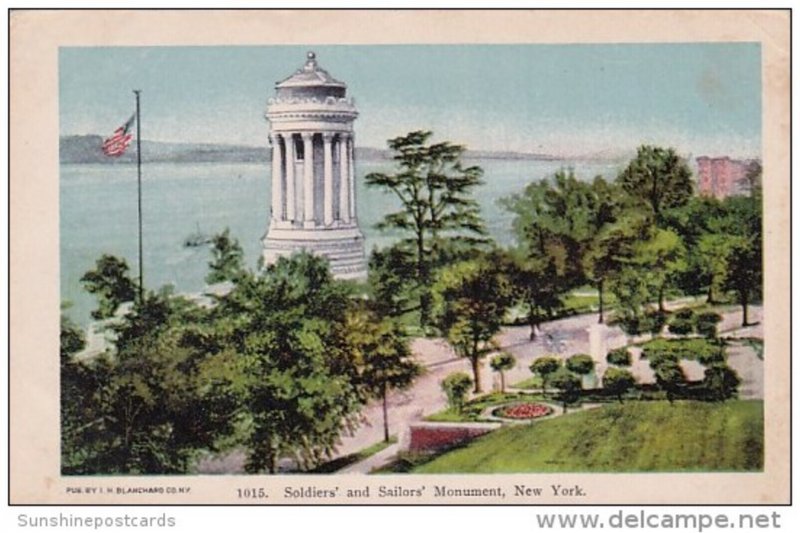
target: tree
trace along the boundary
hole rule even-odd
[[[626,367],[631,366],[632,360],[630,352],[627,348],[624,347],[612,350],[607,353],[606,360],[609,364],[617,366],[624,366]]]
[[[188,340],[187,331],[203,311],[182,299],[161,292],[148,294],[113,325],[117,338],[111,351],[86,362],[71,361],[63,373],[65,389],[71,396],[62,405],[65,415],[62,424],[62,472],[73,474],[169,474],[186,473],[198,450],[214,450],[218,439],[230,435],[238,403],[213,377],[220,357],[205,352]]]
[[[304,469],[312,468],[331,455],[342,433],[356,428],[358,411],[369,396],[367,388],[361,386],[357,354],[348,336],[346,321],[353,304],[346,285],[333,280],[325,259],[302,252],[269,265],[260,275],[248,274],[239,279],[232,291],[223,297],[212,311],[218,339],[211,340],[235,353],[236,363],[244,375],[230,386],[242,392],[244,411],[251,419],[250,430],[243,439],[249,453],[245,467],[248,472],[276,471],[279,457],[290,456]]]
[[[670,403],[673,403],[675,399],[680,393],[686,382],[686,378],[682,368],[677,361],[670,359],[663,359],[654,368],[656,381],[659,388],[665,392]],[[651,368],[653,365],[653,361],[651,361]]]
[[[666,290],[686,268],[686,263],[685,259],[686,251],[679,236],[672,231],[656,228],[650,239],[638,243],[635,247],[635,261],[640,267],[640,272],[657,298],[659,313],[665,313],[664,300]]]
[[[693,193],[693,184],[691,176],[691,171],[685,161],[677,155],[674,149],[643,145],[638,148],[636,156],[621,173],[618,178],[618,182],[631,198],[648,208],[659,227],[664,223],[664,211],[668,209],[683,206],[688,202]]]
[[[749,325],[748,314],[748,306],[754,297],[760,294],[763,274],[761,243],[757,238],[738,237],[731,245],[727,268],[727,274],[724,285],[726,289],[734,291],[742,308],[742,327]]]
[[[616,210],[611,187],[600,177],[590,184],[578,180],[573,171],[559,170],[551,178],[528,184],[521,194],[515,194],[501,200],[501,205],[514,215],[513,228],[519,242],[515,283],[521,301],[528,305],[532,340],[541,310],[548,312],[560,305],[560,296],[587,281],[582,262],[583,258],[599,230],[614,219]],[[601,275],[599,271],[591,274]]]
[[[363,310],[350,312],[345,325],[356,362],[359,369],[359,381],[367,390],[370,395],[381,399],[384,425],[384,441],[389,442],[388,405],[387,398],[390,390],[400,390],[408,388],[423,369],[413,360],[408,340],[396,323],[388,319],[381,319],[373,313]]]
[[[99,320],[110,318],[122,303],[135,300],[137,290],[136,284],[128,276],[129,268],[125,260],[104,253],[96,262],[95,269],[85,273],[80,280],[86,290],[98,298],[98,308],[90,313],[93,318]]]
[[[561,295],[565,292],[562,286],[554,264],[546,258],[536,257],[520,257],[518,250],[508,270],[516,301],[523,303],[527,308],[527,321],[530,328],[529,339],[535,340],[538,326],[562,306]]]
[[[589,375],[594,369],[594,361],[591,356],[584,354],[576,354],[566,359],[566,368],[573,373],[580,375]]]
[[[563,367],[554,372],[551,379],[552,386],[559,390],[558,398],[562,403],[563,412],[566,413],[568,404],[576,402],[580,398],[581,388],[581,382],[580,378],[565,368]]]
[[[498,266],[494,255],[489,255],[480,259],[458,263],[441,270],[433,289],[437,322],[457,355],[469,359],[473,370],[475,392],[481,392],[480,371],[480,361],[496,348],[492,338],[500,331],[506,311],[512,300],[511,285],[506,275]]]
[[[472,380],[468,374],[461,372],[449,374],[440,384],[447,397],[450,409],[459,414],[462,412],[467,393],[473,384]]]
[[[550,377],[561,368],[561,361],[558,357],[546,356],[545,357],[541,357],[532,362],[529,368],[532,373],[539,376],[542,381],[543,394],[547,396],[547,387]]]
[[[373,304],[373,308],[380,316],[399,317],[412,309],[408,292],[413,288],[413,278],[414,264],[413,255],[402,247],[396,245],[380,250],[376,249],[370,254],[368,273],[368,280],[371,291],[371,300]]]
[[[207,283],[212,284],[224,282],[235,282],[243,273],[245,269],[243,263],[244,253],[242,248],[237,239],[231,237],[229,229],[227,227],[223,232],[214,236],[211,241],[212,259],[209,263],[209,271],[205,279]]]
[[[494,372],[495,371],[499,373],[501,381],[501,392],[505,393],[505,371],[510,370],[516,365],[516,359],[510,352],[501,352],[493,357],[490,362],[490,366]]]
[[[615,395],[620,403],[623,403],[623,395],[629,390],[634,387],[636,382],[632,373],[626,369],[611,367],[605,371],[602,380],[603,387],[611,394]]]
[[[737,373],[723,362],[718,362],[712,364],[705,369],[703,384],[712,400],[721,402],[731,398],[735,398],[741,381]]]
[[[384,229],[395,229],[410,235],[401,242],[413,251],[416,281],[420,289],[420,320],[423,327],[429,325],[430,295],[428,291],[433,268],[438,259],[438,255],[447,244],[463,244],[471,245],[483,241],[485,231],[477,203],[472,196],[473,189],[481,184],[482,168],[475,166],[465,167],[460,161],[465,147],[445,142],[431,144],[432,131],[415,131],[388,141],[389,148],[395,153],[394,158],[399,168],[396,174],[370,173],[365,178],[366,186],[379,188],[394,194],[401,204],[401,210],[387,215],[377,227]]]

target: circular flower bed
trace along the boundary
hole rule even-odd
[[[495,416],[512,419],[533,419],[542,417],[551,414],[552,410],[549,406],[543,404],[527,402],[510,405],[498,408],[493,413]]]

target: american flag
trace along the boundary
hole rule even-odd
[[[133,134],[129,132],[135,120],[135,112],[124,125],[116,129],[112,135],[103,141],[102,149],[105,155],[113,157],[117,157],[122,155],[130,144]]]

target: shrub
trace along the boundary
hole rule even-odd
[[[558,399],[562,404],[563,412],[566,413],[568,404],[576,402],[580,398],[581,388],[581,381],[579,377],[565,368],[561,367],[558,371],[553,374],[551,381],[552,385],[559,390]]]
[[[642,329],[656,336],[661,334],[667,321],[667,316],[665,313],[657,311],[647,311],[645,315],[642,326]]]
[[[692,318],[683,318],[676,315],[669,323],[668,330],[672,333],[678,335],[687,335],[693,332],[694,326],[694,322]]]
[[[544,356],[533,361],[529,367],[530,371],[535,374],[541,376],[543,392],[546,395],[548,382],[551,375],[561,368],[561,361],[559,358],[551,356]]]
[[[694,310],[690,308],[683,308],[675,312],[674,317],[679,319],[692,321],[695,315]]]
[[[686,378],[683,370],[677,362],[666,360],[660,363],[657,367],[654,367],[656,380],[658,387],[666,393],[667,398],[670,403],[678,396],[686,382]]]
[[[698,315],[695,320],[697,333],[698,333],[708,338],[716,338],[717,334],[717,326],[722,320],[721,315],[713,312],[706,312]]]
[[[497,372],[500,374],[501,382],[501,392],[505,392],[505,371],[512,369],[516,364],[516,359],[511,353],[505,352],[501,352],[493,357],[490,361],[490,366],[492,370]]]
[[[448,375],[441,383],[441,387],[447,395],[448,403],[450,408],[457,413],[461,413],[464,405],[467,394],[474,383],[468,374],[461,372]]]
[[[630,351],[627,348],[623,347],[621,348],[615,349],[609,352],[606,357],[606,360],[609,364],[619,366],[631,366],[632,360]]]
[[[706,368],[703,383],[709,398],[715,401],[723,401],[737,396],[739,387],[741,380],[735,371],[723,363],[716,363]]]
[[[566,368],[573,373],[580,375],[587,375],[591,373],[594,368],[594,361],[591,356],[584,354],[577,354],[570,357],[566,360]]]
[[[648,342],[643,347],[642,356],[650,361],[650,366],[654,369],[664,361],[678,362],[683,359],[690,360],[696,360],[705,366],[725,360],[724,350],[722,346],[707,339],[695,338],[691,339],[658,339]]]
[[[614,394],[618,399],[621,404],[623,402],[622,397],[627,391],[634,387],[635,383],[635,378],[631,372],[625,369],[612,367],[607,369],[603,376],[602,381],[603,388],[607,390],[610,394]]]

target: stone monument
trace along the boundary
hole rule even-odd
[[[286,79],[276,83],[276,95],[268,100],[266,116],[270,125],[270,141],[272,148],[272,194],[269,226],[263,241],[263,258],[266,265],[300,250],[327,257],[333,275],[340,279],[365,279],[367,275],[363,235],[358,225],[356,205],[353,122],[358,115],[353,99],[346,96],[347,84],[335,79],[318,65],[315,53],[309,52],[304,66]]]

